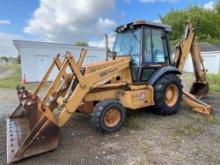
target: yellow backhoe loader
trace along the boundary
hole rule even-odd
[[[92,122],[101,132],[108,133],[114,132],[120,129],[123,125],[126,114],[126,109],[135,110],[146,107],[153,106],[154,112],[164,115],[170,115],[176,113],[180,107],[181,100],[185,101],[195,111],[206,114],[210,114],[212,108],[197,98],[204,97],[208,94],[208,85],[205,75],[206,73],[197,43],[196,32],[192,22],[187,23],[185,35],[181,41],[176,47],[176,53],[172,61],[168,41],[168,34],[172,28],[167,25],[139,20],[116,28],[116,39],[111,53],[107,51],[108,57],[105,61],[86,65],[82,65],[87,52],[84,48],[77,63],[71,52],[67,52],[63,62],[57,54],[53,62],[33,93],[27,91],[24,86],[17,86],[17,92],[20,104],[7,120],[7,162],[9,163],[18,161],[25,158],[55,149],[58,145],[59,133],[60,128],[63,127],[75,112],[91,113],[91,118]],[[196,79],[191,89],[191,93],[184,91],[180,77],[187,58],[191,53]],[[39,97],[39,93],[45,85],[49,76],[56,66],[59,71],[42,98]]]

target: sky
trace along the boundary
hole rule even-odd
[[[107,33],[110,35],[110,44],[114,40],[112,31],[116,26],[136,20],[141,19],[152,21],[159,21],[160,16],[164,15],[173,9],[182,9],[196,5],[208,9],[212,9],[215,3],[215,0],[0,0],[0,56],[11,56],[16,57],[18,54],[11,40],[25,40],[73,44],[77,41],[87,41],[92,46],[104,47],[104,34]]]

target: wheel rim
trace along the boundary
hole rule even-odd
[[[115,127],[120,122],[121,118],[120,111],[119,113],[118,109],[114,108],[110,108],[105,114],[104,118],[104,122],[107,127]]]
[[[172,84],[168,86],[165,93],[165,101],[168,106],[171,107],[175,105],[178,99],[179,93],[177,86],[174,84]]]

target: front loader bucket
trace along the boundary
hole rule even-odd
[[[209,87],[208,83],[206,83],[194,82],[191,87],[190,92],[192,94],[196,96],[196,97],[203,98],[207,96],[209,91]]]
[[[22,89],[18,89],[18,95],[21,103],[7,120],[7,163],[15,162],[21,159],[46,152],[52,150],[56,148],[58,144],[58,136],[59,130],[58,126],[48,119],[41,110],[39,110],[39,98],[32,99],[30,95],[29,97],[27,92],[24,88]],[[19,91],[20,90],[20,94]]]

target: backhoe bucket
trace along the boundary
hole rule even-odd
[[[190,92],[192,94],[200,98],[203,98],[207,96],[209,91],[209,85],[208,83],[194,82],[191,87]]]
[[[7,120],[7,163],[15,162],[21,159],[25,158],[42,153],[52,150],[56,148],[58,144],[58,136],[59,130],[58,126],[48,119],[40,109],[39,111],[39,102],[40,102],[38,98],[34,98],[22,87],[17,88],[19,98],[21,103]]]

